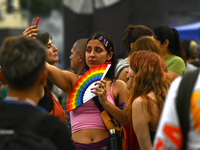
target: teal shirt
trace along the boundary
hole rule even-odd
[[[180,75],[181,75],[185,74],[186,70],[186,68],[185,63],[181,57],[174,55],[173,55],[169,57],[164,60],[167,67],[168,71],[172,71],[178,73]]]
[[[3,100],[6,96],[8,88],[7,86],[3,88],[0,90],[0,98]]]

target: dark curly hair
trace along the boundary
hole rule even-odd
[[[124,37],[122,43],[122,44],[126,49],[129,53],[131,50],[130,44],[135,42],[137,39],[143,36],[154,36],[154,35],[153,31],[149,28],[143,25],[138,25],[136,26],[130,25],[129,24],[124,33]]]

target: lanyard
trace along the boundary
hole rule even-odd
[[[20,98],[17,97],[7,96],[5,97],[5,101],[12,101],[21,103],[25,103],[26,105],[26,103],[34,106],[38,106],[37,105],[34,101],[29,98],[24,98],[23,101],[20,101]]]
[[[20,98],[16,97],[6,96],[4,100],[4,103],[16,104],[21,105],[31,105],[35,107],[36,107],[44,112],[48,113],[48,111],[44,108],[41,106],[37,105],[34,101],[29,98],[26,98],[22,101],[20,101]]]

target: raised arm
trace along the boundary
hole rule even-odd
[[[54,66],[49,64],[46,61],[46,66],[48,73],[48,77],[51,81],[54,84],[65,92],[67,96],[68,97],[71,90],[74,85],[79,78],[78,75],[75,74],[69,71],[63,71],[58,68]]]
[[[32,26],[27,28],[26,28],[22,35],[25,36],[29,36],[29,34],[32,38],[36,38],[37,36],[37,32],[39,32],[39,31],[36,26]]]

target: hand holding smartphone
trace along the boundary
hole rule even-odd
[[[32,26],[36,26],[37,27],[40,19],[38,18],[40,17],[32,17],[32,19],[31,19],[29,27]]]

